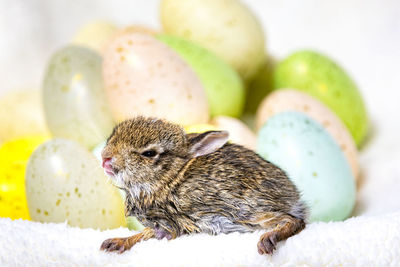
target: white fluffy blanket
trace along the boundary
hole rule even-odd
[[[137,244],[133,249],[122,254],[106,253],[98,250],[102,241],[107,238],[132,234],[125,228],[105,231],[98,231],[90,229],[84,230],[70,227],[65,224],[44,224],[19,220],[14,222],[9,219],[0,219],[0,266],[7,266],[323,266],[398,266],[400,262],[400,212],[379,216],[362,216],[335,223],[314,223],[309,225],[299,234],[290,238],[286,241],[279,243],[276,252],[271,256],[262,256],[258,254],[256,247],[261,232],[249,234],[242,234],[236,233],[227,235],[211,236],[203,234],[182,237],[171,241],[163,240],[151,240]]]

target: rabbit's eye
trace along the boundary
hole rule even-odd
[[[151,158],[156,156],[157,154],[158,153],[154,150],[149,150],[145,151],[140,155]]]

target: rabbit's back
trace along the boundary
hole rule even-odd
[[[226,144],[215,152],[195,159],[184,173],[185,178],[177,188],[176,195],[179,200],[177,204],[182,212],[189,215],[203,231],[213,234],[235,232],[245,232],[255,230],[259,226],[244,222],[256,221],[258,217],[270,212],[275,213],[289,214],[301,206],[299,192],[283,171],[274,165],[263,159],[254,152],[241,146],[233,144]]]

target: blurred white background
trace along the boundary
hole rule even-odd
[[[340,0],[332,1],[310,0],[243,0],[255,13],[263,25],[266,36],[268,53],[279,59],[299,49],[308,48],[323,52],[343,66],[358,84],[366,102],[374,128],[374,139],[361,155],[361,164],[369,178],[359,194],[361,206],[368,204],[370,213],[379,213],[400,208],[396,200],[400,186],[400,144],[398,140],[400,135],[400,40],[400,0]],[[52,52],[68,43],[76,31],[85,23],[99,19],[112,21],[122,26],[130,24],[141,24],[160,29],[158,6],[159,0],[140,1],[136,0],[0,0],[0,96],[8,91],[23,88],[40,88],[43,73],[48,59]],[[387,191],[374,199],[371,193],[378,190],[377,186]]]

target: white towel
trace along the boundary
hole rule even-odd
[[[343,222],[309,224],[302,232],[278,244],[277,249],[272,256],[258,254],[256,245],[262,232],[247,234],[234,233],[227,235],[210,236],[205,234],[198,234],[190,236],[184,236],[171,241],[163,240],[150,240],[139,243],[130,250],[122,254],[108,253],[99,250],[102,241],[108,238],[128,236],[133,233],[124,228],[104,231],[89,229],[82,229],[71,227],[66,224],[46,224],[20,220],[14,221],[4,218],[0,220],[0,266],[181,266],[337,266],[400,266],[400,212],[377,216],[361,216],[349,219]]]

